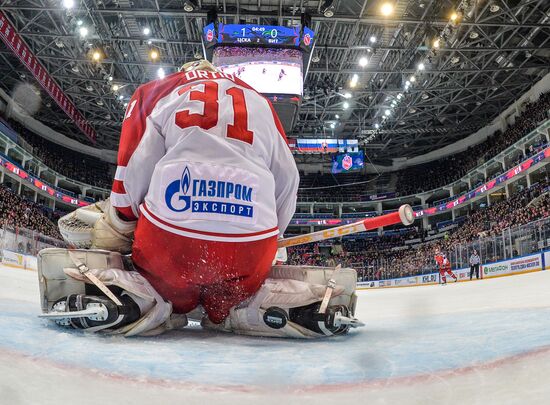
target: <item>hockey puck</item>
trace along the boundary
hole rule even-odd
[[[286,325],[287,321],[287,316],[286,312],[282,309],[277,307],[269,307],[265,312],[263,316],[264,323],[271,328],[276,329],[281,329]]]

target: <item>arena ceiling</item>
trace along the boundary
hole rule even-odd
[[[160,66],[168,74],[200,54],[200,36],[210,8],[216,7],[221,22],[290,25],[299,23],[301,11],[310,14],[317,37],[311,65],[305,84],[305,93],[298,124],[292,135],[304,137],[340,136],[360,139],[375,159],[382,163],[391,158],[417,155],[446,145],[470,134],[490,121],[550,70],[550,0],[396,0],[337,0],[331,1],[263,0],[0,0],[0,7],[30,48],[98,133],[97,146],[116,149],[125,104],[138,85],[156,78]],[[0,86],[10,94],[22,82],[35,83],[33,78],[8,47],[0,44]],[[88,143],[87,139],[42,90],[42,106],[36,114],[38,119],[66,134]],[[101,49],[102,57],[100,64],[91,60],[91,50]],[[390,3],[394,10],[386,17],[381,10],[383,3]],[[159,60],[151,61],[151,49],[159,50]],[[351,87],[354,74],[356,85]]]

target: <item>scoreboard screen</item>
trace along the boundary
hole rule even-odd
[[[302,54],[300,50],[296,49],[253,47],[219,46],[214,50],[212,63],[223,72],[232,74],[239,78],[259,92],[265,95],[273,94],[302,96],[303,91]]]
[[[314,34],[309,28],[305,27],[302,33],[299,27],[270,26],[266,25],[218,24],[217,33],[213,23],[204,27],[203,34],[205,44],[231,44],[240,45],[273,46],[286,46],[311,48],[313,44]]]

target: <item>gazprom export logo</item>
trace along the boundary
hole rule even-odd
[[[194,213],[219,214],[252,218],[254,211],[252,202],[253,188],[240,183],[203,178],[193,178],[188,167],[186,166],[180,179],[172,181],[167,187],[164,196],[166,205],[172,212],[184,212],[190,210]]]

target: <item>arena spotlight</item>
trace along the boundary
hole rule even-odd
[[[368,63],[368,59],[365,57],[361,57],[359,60],[359,64],[361,67],[365,67]]]
[[[377,40],[376,36],[373,35],[373,37],[372,35],[369,39],[370,42],[374,44],[374,42],[375,44]]]
[[[162,67],[157,70],[157,75],[159,79],[163,79],[165,76],[165,72],[163,68]]]
[[[409,80],[412,84],[413,83],[417,80],[416,79],[414,75],[410,77]]]
[[[149,55],[150,59],[154,61],[158,59],[159,57],[159,52],[157,50],[153,49],[149,52]]]
[[[397,95],[397,99],[399,100],[403,97],[402,93],[400,93]]]
[[[440,47],[440,40],[441,39],[437,38],[433,41],[433,47],[437,49]]]
[[[149,27],[144,27],[143,30],[143,35],[147,36],[150,35],[151,31]]]
[[[330,128],[333,129],[334,129],[336,125],[333,121],[331,124],[330,122]]]
[[[388,109],[386,109],[384,113],[386,115],[384,116],[389,116],[391,115],[391,111]]]
[[[191,12],[195,10],[198,6],[196,0],[188,0],[184,1],[184,11],[189,12]]]
[[[375,123],[374,127],[376,128],[374,129],[379,129],[380,127],[381,126],[377,123]]]
[[[349,108],[349,104],[348,102],[344,102],[343,105],[342,104],[344,110],[345,110]]]
[[[79,33],[81,38],[85,38],[89,33],[89,31],[87,27],[82,26],[82,27],[79,28]]]
[[[393,4],[389,2],[385,2],[381,7],[380,10],[383,16],[389,16],[393,13],[394,9],[394,8]]]
[[[113,81],[113,76],[109,76],[108,79],[109,82]]]
[[[325,0],[321,6],[321,11],[325,17],[330,18],[334,16],[334,9],[333,0]]]
[[[118,99],[122,101],[124,97],[123,95],[119,95]]]
[[[422,70],[421,71],[425,69],[425,67],[424,63],[420,62],[417,67],[418,67],[418,70]]]
[[[452,12],[452,14],[450,15],[450,19],[453,23],[454,22],[458,19],[458,14],[456,12]]]
[[[112,90],[115,92],[117,92],[119,89],[120,88],[119,85],[115,84],[112,86]]]
[[[349,84],[351,88],[352,88],[356,87],[358,83],[359,77],[357,74],[354,74],[351,79]]]
[[[343,97],[346,99],[350,99],[352,96],[352,94],[348,92],[347,92],[343,94]]]
[[[102,59],[102,53],[100,51],[96,50],[94,52],[93,50],[92,57],[93,61],[98,62]]]
[[[77,20],[77,26],[81,26],[83,23],[83,21],[81,20]]]
[[[63,0],[62,3],[63,7],[67,9],[70,9],[74,7],[74,0]]]

